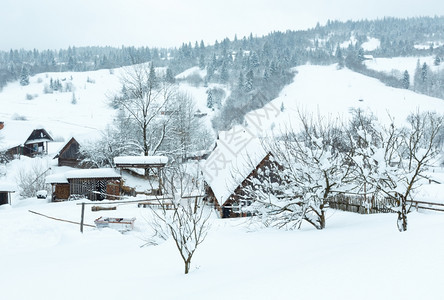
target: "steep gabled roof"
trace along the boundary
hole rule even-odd
[[[220,132],[215,148],[206,161],[201,164],[205,180],[212,190],[219,204],[223,206],[236,189],[251,173],[260,163],[266,157],[268,153],[264,148],[260,140],[246,128],[241,126],[236,126],[228,131]]]
[[[2,150],[9,149],[21,145],[43,141],[51,141],[53,140],[49,133],[39,125],[28,121],[23,121],[11,120],[4,123],[4,128],[0,130],[0,137],[2,140],[0,146]]]

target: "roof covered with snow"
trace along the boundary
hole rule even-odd
[[[15,190],[15,189],[12,184],[2,182],[1,184],[0,182],[0,192],[14,192]]]
[[[149,165],[165,165],[168,161],[168,157],[164,156],[120,156],[114,158],[114,163],[117,165],[129,165],[133,166],[142,165],[140,166]]]
[[[267,155],[267,154],[260,141],[252,132],[242,126],[236,126],[228,131],[219,132],[219,138],[216,143],[216,147],[205,162],[201,163],[205,181],[211,188],[219,204],[223,205],[233,193],[236,189]]]
[[[25,142],[30,143],[36,143],[42,141],[48,141],[48,139],[35,139],[32,141],[27,141],[30,137],[33,131],[37,129],[42,129],[41,125],[26,121],[9,120],[4,123],[4,128],[0,130],[0,137],[1,141],[0,146],[0,150],[8,149],[14,147],[25,144]]]
[[[98,178],[121,178],[121,176],[115,169],[109,168],[101,168],[97,169],[82,169],[74,170],[63,173],[58,174],[50,175],[46,177],[46,183],[68,183],[69,179],[75,179]]]

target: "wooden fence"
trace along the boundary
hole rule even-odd
[[[387,198],[378,199],[373,195],[366,195],[344,194],[339,194],[329,199],[329,207],[335,209],[363,214],[385,213],[394,212],[389,208],[394,206],[398,206],[395,200]]]
[[[363,214],[386,213],[395,212],[390,208],[400,206],[399,201],[388,198],[381,198],[377,199],[374,195],[369,195],[339,194],[329,199],[329,207],[335,209]],[[444,204],[429,202],[407,200],[408,205],[408,209],[425,210],[429,210],[441,212],[444,212]]]

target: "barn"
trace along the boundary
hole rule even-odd
[[[91,200],[116,199],[120,194],[121,175],[111,168],[100,168],[98,169],[94,169],[74,170],[59,174],[51,175],[46,177],[46,183],[51,184],[52,188],[52,201],[57,202],[75,198],[84,197]]]
[[[208,202],[213,203],[220,214],[222,218],[244,216],[247,214],[241,212],[241,207],[251,204],[252,201],[245,197],[245,188],[256,175],[258,170],[271,163],[270,159],[271,153],[266,151],[259,139],[246,129],[240,126],[235,126],[231,130],[219,133],[215,148],[206,161],[200,164],[203,171],[205,186],[205,198]]]
[[[0,133],[3,139],[2,149],[10,159],[23,155],[31,157],[48,153],[48,143],[53,141],[53,139],[49,133],[45,129],[26,121],[9,121],[8,123],[2,122]]]
[[[72,137],[62,148],[54,158],[58,160],[58,166],[62,166],[77,167],[81,166],[81,161],[82,161],[84,157],[80,154],[80,145],[76,138]]]

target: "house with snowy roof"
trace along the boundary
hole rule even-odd
[[[245,192],[246,187],[251,184],[252,179],[256,177],[259,170],[271,164],[270,156],[272,155],[269,151],[265,150],[260,140],[251,132],[247,128],[240,126],[236,126],[228,131],[220,132],[214,149],[207,159],[201,165],[205,183],[205,198],[208,202],[213,203],[219,212],[222,218],[244,216],[246,215],[240,210],[244,206],[250,205],[254,199],[249,199]]]
[[[58,202],[79,197],[84,197],[91,200],[115,199],[120,195],[121,179],[121,175],[112,168],[99,168],[97,169],[79,169],[57,174],[50,175],[46,177],[46,183],[52,185],[52,202]]]
[[[48,143],[53,141],[53,139],[49,133],[45,129],[26,121],[13,121],[1,122],[0,131],[0,136],[2,139],[1,147],[0,151],[5,152],[5,155],[10,158],[18,157],[21,155],[32,157],[48,153]]]

